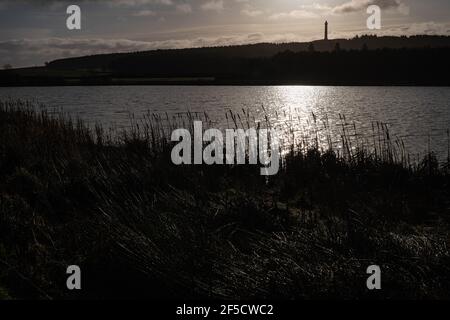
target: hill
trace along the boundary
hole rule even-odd
[[[288,51],[296,52],[307,51],[313,44],[315,51],[323,52],[332,52],[338,42],[342,50],[358,50],[362,48],[366,45],[368,49],[372,50],[381,49],[419,48],[428,47],[433,48],[446,47],[450,47],[450,37],[446,36],[424,36],[402,37],[389,37],[363,36],[350,39],[316,40],[312,42],[294,43],[283,43],[279,44],[269,43],[262,43],[246,45],[219,47],[155,50],[142,52],[98,55],[64,59],[56,60],[49,63],[47,66],[53,69],[95,69],[108,70],[112,68],[118,61],[123,62],[128,59],[160,59],[160,57],[174,58],[191,57],[189,56],[225,58],[229,59],[238,58],[266,58],[271,57],[281,52]]]
[[[448,63],[446,56],[450,47],[450,36],[377,37],[373,36],[363,36],[350,39],[320,40],[311,42],[274,44],[268,43],[235,46],[161,50],[127,53],[106,54],[55,60],[47,63],[45,67],[10,70],[0,72],[0,85],[75,85],[144,84],[268,84],[283,83],[318,84],[431,85],[448,85],[447,77],[440,73]],[[368,77],[361,73],[362,70],[375,72]]]

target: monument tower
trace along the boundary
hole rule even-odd
[[[328,23],[329,22],[325,21],[325,31],[324,40],[328,40]]]

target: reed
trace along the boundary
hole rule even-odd
[[[284,134],[282,167],[278,175],[267,180],[259,175],[258,166],[174,166],[170,159],[172,129],[180,127],[189,128],[197,118],[212,127],[218,124],[205,113],[156,114],[148,113],[143,120],[130,116],[132,127],[122,131],[108,130],[44,110],[36,111],[36,105],[21,101],[2,101],[0,105],[0,280],[0,297],[52,299],[57,298],[214,298],[237,299],[268,298],[286,299],[319,298],[351,299],[370,298],[447,298],[450,291],[450,259],[448,243],[450,181],[447,163],[439,162],[432,152],[419,161],[411,161],[402,141],[392,136],[386,124],[372,123],[372,136],[366,137],[359,133],[356,125],[341,115],[339,139],[327,119],[299,119],[294,113],[272,117],[265,111],[262,122],[247,109],[238,114],[227,112],[226,118],[235,128],[274,127]],[[367,291],[365,269],[372,264],[382,265],[383,271],[383,295]],[[80,265],[83,271],[83,290],[76,294],[65,289],[65,268],[73,264]],[[296,119],[309,125],[302,127],[292,121]]]

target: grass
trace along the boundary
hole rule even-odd
[[[0,300],[6,300],[10,299],[9,295],[8,294],[4,288],[0,287]]]
[[[115,136],[98,127],[90,129],[82,122],[34,111],[32,105],[18,101],[0,102],[0,289],[0,297],[44,299],[137,298],[286,299],[447,299],[450,292],[449,220],[450,216],[450,181],[447,163],[439,163],[431,152],[419,163],[410,162],[401,145],[379,123],[372,142],[354,140],[344,124],[338,151],[322,147],[317,130],[287,146],[280,174],[267,180],[260,176],[258,166],[173,166],[170,159],[171,144],[166,138],[175,123],[168,126],[164,119],[170,116],[148,115],[144,124],[136,123],[133,129]],[[366,289],[366,268],[374,263],[382,267],[382,291],[372,292]],[[81,266],[83,291],[72,292],[65,289],[67,265]],[[245,127],[246,111],[243,115],[226,116],[232,124]],[[194,115],[188,114],[182,121],[188,127]],[[327,136],[329,146],[338,143]]]

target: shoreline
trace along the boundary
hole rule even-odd
[[[450,83],[432,83],[410,82],[395,83],[379,82],[361,83],[361,81],[353,82],[319,82],[297,81],[256,81],[251,80],[247,81],[137,81],[97,82],[87,83],[82,81],[75,83],[43,83],[39,81],[27,84],[13,83],[6,85],[0,85],[0,88],[21,87],[72,87],[109,86],[324,86],[347,87],[450,87]]]

